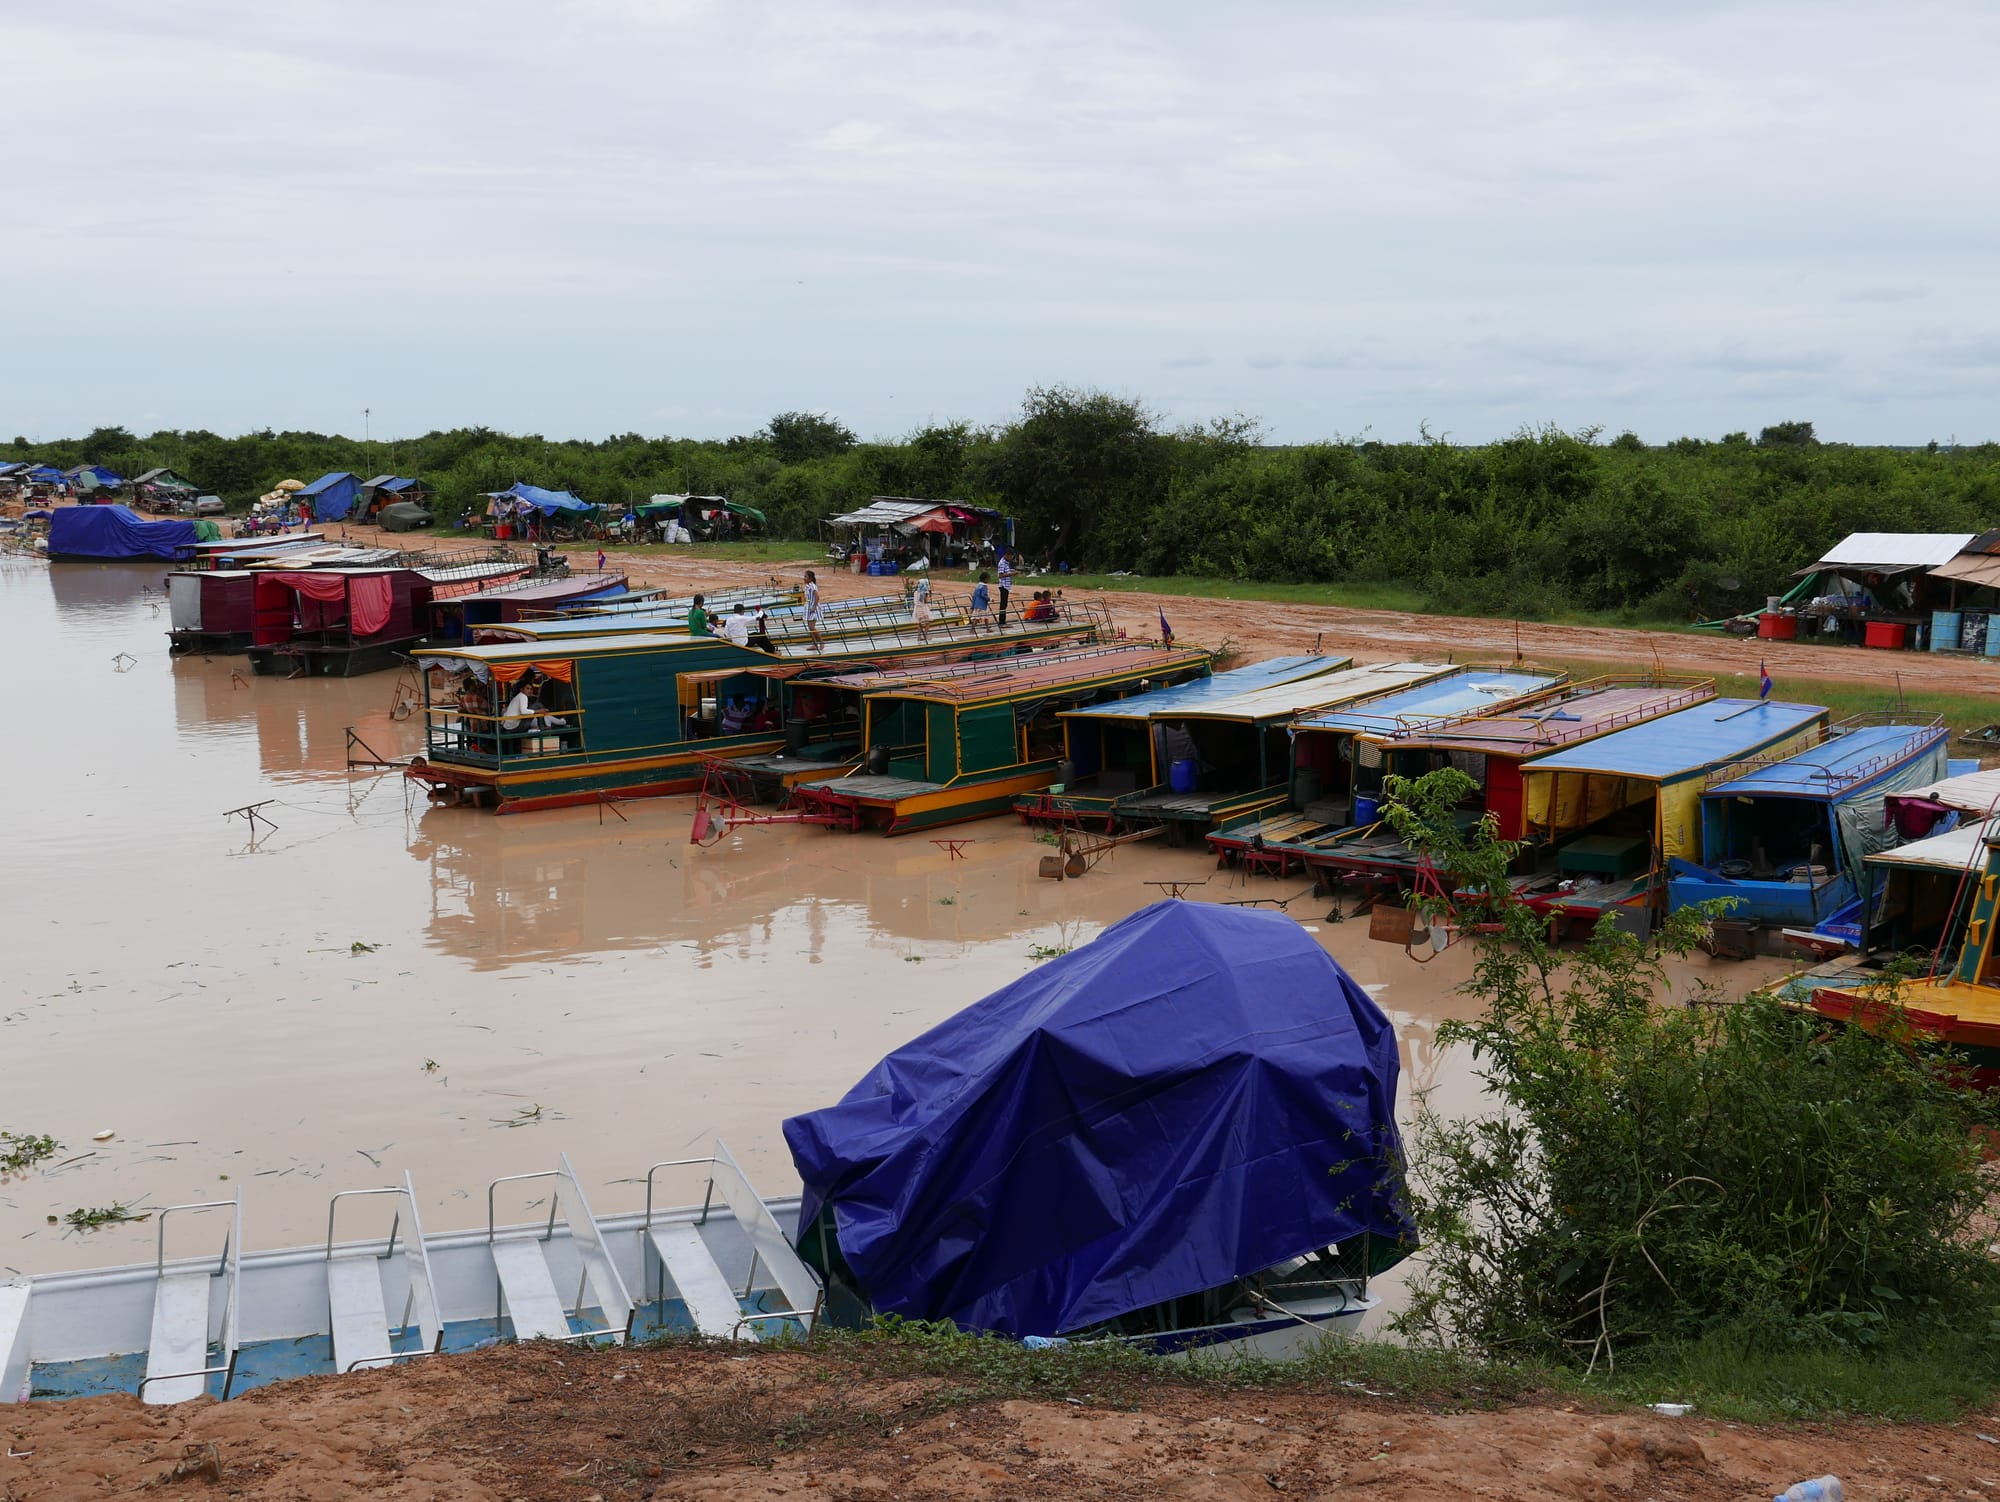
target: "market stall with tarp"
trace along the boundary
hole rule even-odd
[[[1889,648],[1923,647],[1929,644],[1936,610],[1949,602],[1949,586],[1933,577],[1933,571],[1952,560],[1972,539],[1972,534],[1853,533],[1795,576],[1798,581],[1783,597],[1774,597],[1757,617],[1757,635],[1772,639],[1806,639]]]
[[[134,504],[143,509],[159,513],[171,513],[192,510],[198,495],[198,488],[169,468],[157,467],[143,472],[131,481]]]
[[[328,472],[296,491],[294,498],[296,502],[310,506],[313,519],[317,521],[336,521],[345,519],[353,508],[359,493],[360,482],[352,472]]]
[[[1000,549],[1012,546],[1013,521],[997,511],[960,502],[877,496],[862,508],[826,519],[823,524],[831,536],[830,546],[859,571],[871,564],[900,568],[992,565]]]
[[[61,472],[61,478],[77,496],[114,493],[125,484],[123,477],[104,465],[82,464]]]
[[[56,507],[50,518],[48,553],[51,558],[110,560],[146,558],[173,559],[184,555],[200,538],[196,523],[183,519],[148,519],[120,504]]]
[[[1352,1243],[1378,1271],[1413,1250],[1415,1237],[1403,1198],[1394,1107],[1399,1066],[1393,1027],[1366,993],[1299,924],[1275,912],[1167,900],[1132,915],[1086,945],[991,994],[885,1057],[835,1105],[786,1120],[783,1130],[804,1186],[799,1250],[831,1279],[829,1311],[839,1318],[838,1294],[871,1311],[1017,1336],[1066,1334],[1250,1277],[1287,1260]]]
[[[549,528],[572,531],[599,516],[599,508],[565,491],[553,491],[517,482],[506,490],[485,494],[488,501],[486,516],[497,537],[512,537],[518,525],[532,534]]]

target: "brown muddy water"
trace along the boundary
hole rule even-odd
[[[48,1221],[78,1207],[173,1204],[244,1191],[246,1244],[259,1250],[322,1239],[331,1194],[414,1176],[429,1230],[475,1227],[492,1178],[551,1167],[567,1151],[600,1213],[638,1207],[648,1164],[703,1153],[720,1134],[768,1195],[797,1190],[778,1125],[785,1116],[832,1102],[883,1053],[1036,965],[1034,948],[1078,943],[1159,896],[1147,879],[1207,877],[1191,900],[1302,894],[1305,882],[1216,873],[1198,852],[1127,846],[1083,879],[1056,884],[1035,874],[1044,847],[1011,820],[966,825],[963,861],[926,840],[759,827],[701,851],[687,845],[692,798],[628,804],[626,821],[588,809],[507,816],[431,806],[398,776],[347,770],[347,727],[387,758],[420,750],[418,721],[392,718],[396,674],[299,682],[251,677],[242,658],[170,659],[161,567],[0,561],[0,639],[8,643],[15,731],[5,739],[4,976],[0,976],[0,1129],[53,1134],[63,1167],[0,1184],[0,1270],[30,1272],[151,1258],[151,1223],[76,1234]],[[1468,1061],[1434,1046],[1437,1022],[1468,1011],[1462,949],[1421,966],[1304,894],[1289,907],[1392,1016],[1402,1044],[1405,1083],[1456,1109],[1478,1101]],[[1759,962],[1715,967],[1716,979],[1747,986],[1781,968]],[[262,801],[273,828],[257,833],[224,811]]]

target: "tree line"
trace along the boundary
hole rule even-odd
[[[1075,569],[1302,583],[1369,582],[1414,587],[1436,608],[1537,617],[1578,609],[1661,619],[1711,618],[1756,604],[1850,531],[1984,531],[2000,514],[2000,444],[1902,449],[1820,443],[1810,423],[1790,421],[1713,440],[1686,438],[1650,447],[1628,432],[1605,442],[1597,430],[1525,429],[1501,441],[1468,447],[1429,435],[1397,444],[1362,438],[1275,447],[1243,416],[1172,427],[1140,402],[1090,389],[1031,389],[1016,416],[1002,424],[932,423],[895,442],[866,442],[826,413],[783,412],[757,432],[718,441],[620,434],[599,441],[557,440],[472,427],[374,443],[312,433],[167,431],[141,438],[117,427],[42,445],[19,439],[0,456],[66,465],[96,461],[128,475],[163,464],[239,506],[286,477],[308,480],[328,470],[404,474],[424,481],[447,520],[483,506],[482,495],[524,480],[619,510],[661,492],[721,494],[764,510],[775,537],[815,539],[821,520],[880,494],[973,501],[1016,517],[1018,546],[1033,560],[1066,561]]]

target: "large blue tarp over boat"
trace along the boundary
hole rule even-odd
[[[1399,1065],[1392,1026],[1367,995],[1295,921],[1273,912],[1167,900],[1135,913],[1089,944],[981,1000],[880,1061],[837,1105],[786,1120],[783,1130],[804,1184],[801,1235],[830,1204],[840,1250],[876,1310],[1014,1335],[1055,1335],[1208,1289],[1361,1234],[1415,1246],[1403,1199],[1394,1104]]]
[[[179,519],[149,520],[119,504],[57,507],[50,517],[48,551],[51,557],[99,559],[176,558],[199,539],[194,521]]]

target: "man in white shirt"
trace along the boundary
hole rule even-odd
[[[731,613],[721,622],[721,635],[733,645],[747,648],[750,635],[750,618],[745,614],[743,604],[739,601],[734,604]]]
[[[1009,598],[1013,573],[1013,567],[1006,551],[1002,549],[999,553],[996,566],[996,577],[998,593],[998,605],[997,624],[1003,627],[1006,623]]]

